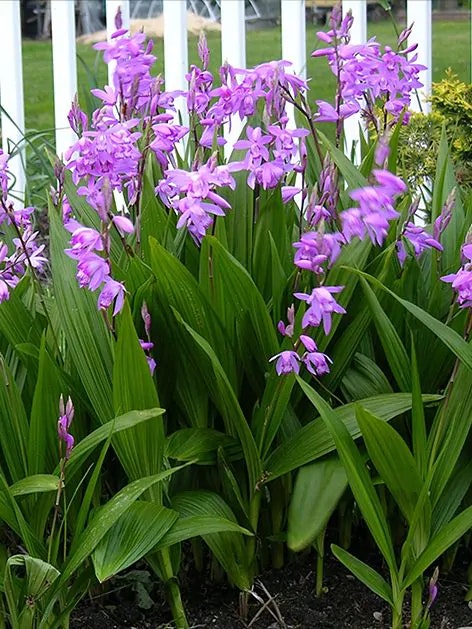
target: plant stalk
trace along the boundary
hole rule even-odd
[[[423,582],[421,577],[412,584],[411,589],[411,629],[419,629],[422,623],[422,613],[423,609],[422,600]]]

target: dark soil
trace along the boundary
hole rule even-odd
[[[210,583],[202,578],[182,584],[182,594],[192,629],[208,628],[221,629],[388,629],[390,625],[390,613],[385,603],[356,580],[335,560],[327,560],[325,568],[325,593],[319,598],[314,597],[314,563],[312,557],[308,557],[279,570],[272,570],[262,575],[256,582],[253,593],[249,596],[247,621],[240,617],[239,592],[223,584]],[[130,585],[114,593],[110,592],[83,602],[71,620],[71,629],[120,629],[124,627],[138,629],[170,629],[174,626],[170,620],[169,613],[161,593],[153,591],[151,595],[154,601],[152,608],[146,611],[138,607]],[[464,600],[467,586],[463,575],[456,580],[452,577],[440,579],[438,597],[431,612],[431,629],[447,629],[472,628],[472,609]]]

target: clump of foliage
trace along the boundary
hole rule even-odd
[[[432,112],[428,114],[414,113],[410,115],[408,124],[403,127],[400,134],[398,172],[402,174],[413,188],[417,188],[434,177],[439,150],[442,128],[445,127],[450,148],[450,154],[454,163],[458,182],[468,186],[472,184],[472,138],[470,132],[472,125],[472,85],[461,81],[450,69],[443,80],[433,83],[431,96]]]
[[[224,65],[216,77],[208,69],[209,51],[203,38],[198,46],[201,64],[190,68],[186,93],[166,92],[161,78],[152,75],[152,45],[141,32],[131,36],[119,26],[111,41],[96,45],[115,66],[113,85],[92,92],[102,103],[90,117],[74,102],[68,120],[78,139],[55,168],[57,183],[49,198],[50,259],[34,231],[31,208],[18,207],[8,194],[11,181],[7,155],[0,152],[0,220],[6,237],[0,248],[0,403],[0,516],[14,540],[6,551],[0,587],[13,629],[29,625],[47,629],[66,626],[69,613],[93,582],[106,580],[143,559],[164,584],[177,629],[189,627],[178,583],[184,541],[190,540],[196,570],[224,573],[246,601],[255,577],[266,565],[283,566],[288,553],[314,545],[318,554],[317,590],[321,591],[325,532],[337,505],[362,515],[386,568],[382,575],[337,543],[330,549],[354,574],[391,606],[393,629],[403,626],[405,597],[411,593],[411,629],[426,629],[437,590],[436,561],[472,527],[467,437],[472,423],[472,357],[470,347],[472,288],[471,202],[457,188],[442,135],[428,225],[418,222],[416,195],[395,172],[399,130],[414,90],[421,86],[409,28],[401,33],[396,50],[371,41],[361,46],[349,44],[353,17],[335,9],[329,31],[318,35],[327,46],[313,54],[325,57],[338,80],[334,103],[314,100],[305,81],[292,73],[288,61],[274,61],[246,70]],[[341,152],[344,121],[356,113],[365,118],[374,134],[363,145],[359,168]],[[334,143],[320,132],[319,122],[333,123]]]

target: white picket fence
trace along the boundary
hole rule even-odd
[[[15,192],[21,199],[25,188],[25,165],[23,136],[25,131],[21,37],[20,0],[0,0],[0,92],[2,143],[4,152],[13,146],[18,148],[10,163],[16,179]],[[56,152],[60,157],[76,138],[67,125],[67,114],[77,90],[77,75],[74,0],[51,0],[51,18],[53,57],[54,99]],[[185,76],[188,64],[187,27],[187,0],[163,0],[164,22],[164,58],[166,87],[170,90],[185,89]],[[306,68],[305,0],[281,0],[282,58],[292,61],[296,74],[304,76]],[[221,0],[221,25],[222,59],[238,67],[246,67],[245,0]],[[428,67],[421,79],[426,88],[417,100],[416,107],[428,108],[423,96],[431,90],[431,54],[432,48],[431,25],[432,0],[407,0],[407,24],[414,22],[414,41],[419,42],[419,62]],[[352,11],[354,18],[352,43],[360,43],[366,40],[367,24],[366,0],[342,0],[343,12]],[[114,20],[117,10],[121,9],[124,27],[129,25],[129,0],[106,0],[107,33],[109,37],[114,30]],[[346,128],[347,139],[352,140],[357,136],[359,127],[357,120],[351,118]],[[274,57],[279,57],[278,51],[274,50]]]

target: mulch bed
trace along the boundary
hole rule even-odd
[[[335,559],[327,559],[325,567],[325,593],[319,598],[314,597],[314,557],[308,556],[291,563],[281,570],[272,570],[262,575],[256,582],[254,591],[261,601],[250,595],[247,621],[243,620],[239,613],[239,593],[225,584],[212,584],[201,577],[182,583],[182,594],[192,629],[214,628],[219,629],[388,629],[390,625],[390,614],[385,603],[356,580]],[[161,592],[155,590],[151,593],[154,603],[151,609],[145,611],[136,606],[131,587],[127,587],[113,593],[83,601],[72,618],[70,629],[119,629],[123,628],[146,629],[170,629],[174,626],[170,620],[169,613]],[[439,596],[431,612],[431,629],[447,629],[472,628],[472,606],[463,600],[467,589],[465,570],[461,570],[459,575],[440,578]],[[270,606],[274,615],[267,610]]]

